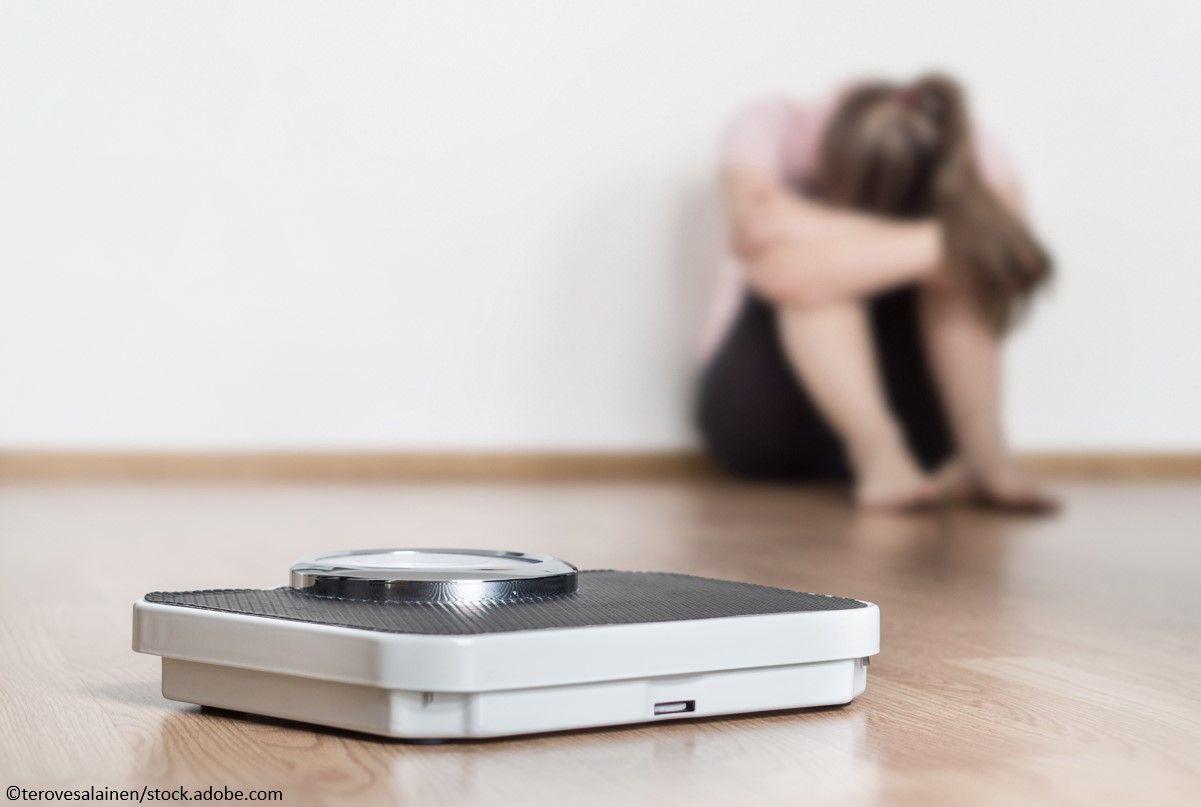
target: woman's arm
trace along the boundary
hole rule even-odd
[[[763,174],[734,168],[725,174],[727,213],[734,249],[746,266],[748,282],[757,293],[774,302],[787,305],[819,305],[851,297],[862,297],[899,285],[932,277],[940,264],[941,240],[938,224],[932,220],[905,222],[834,208],[798,196]]]

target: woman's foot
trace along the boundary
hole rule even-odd
[[[935,482],[942,493],[950,499],[1013,513],[1048,514],[1057,511],[1060,505],[1058,499],[1046,493],[1011,461],[1007,460],[992,467],[980,470],[973,469],[961,460],[951,460],[935,474]]]
[[[942,492],[937,484],[922,472],[903,450],[888,450],[868,454],[855,463],[856,471],[855,500],[858,506],[866,510],[885,511],[910,511],[928,508],[937,505],[943,498]]]

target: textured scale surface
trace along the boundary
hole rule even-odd
[[[579,591],[560,597],[466,603],[409,603],[338,599],[310,595],[291,588],[210,590],[186,592],[152,592],[144,596],[147,602],[386,632],[434,635],[469,635],[526,630],[632,624],[813,611],[845,610],[866,607],[865,603],[853,599],[800,592],[746,583],[666,573],[610,571],[584,571],[579,574]]]

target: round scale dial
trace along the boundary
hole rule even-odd
[[[314,595],[350,599],[405,602],[467,602],[555,596],[573,593],[577,587],[577,568],[552,556],[518,552],[466,549],[398,549],[357,550],[322,553],[299,561],[291,567],[291,587]]]

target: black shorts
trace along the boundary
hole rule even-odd
[[[762,478],[847,479],[850,472],[841,442],[817,409],[786,359],[777,331],[775,310],[761,299],[749,294],[725,339],[704,370],[699,387],[697,414],[700,431],[709,451],[722,467],[737,475]],[[888,402],[916,459],[928,470],[952,455],[952,445],[944,414],[924,353],[919,329],[916,288],[908,287],[878,296],[869,302],[870,323]]]

